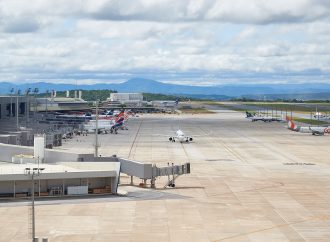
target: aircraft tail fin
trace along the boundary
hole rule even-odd
[[[250,113],[251,112],[246,111],[246,116],[247,118],[252,117],[254,116]]]
[[[292,119],[291,118],[288,122],[288,129],[289,129],[293,131],[299,131],[300,130],[300,126],[296,125]]]
[[[285,118],[286,121],[292,121],[292,118],[286,115]]]
[[[122,111],[116,116],[115,121],[117,122],[120,118],[124,116],[125,112],[124,114],[124,111]]]

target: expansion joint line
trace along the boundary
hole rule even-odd
[[[134,139],[130,148],[129,155],[128,154],[128,159],[129,159],[132,153],[132,151],[136,141],[138,135],[142,124],[142,119],[139,125],[138,129],[135,135]]]

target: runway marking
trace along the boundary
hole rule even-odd
[[[213,241],[213,242],[217,242],[227,240],[229,240],[244,236],[248,236],[248,235],[262,232],[266,231],[283,227],[285,227],[293,225],[302,223],[310,221],[316,220],[315,218],[312,218],[304,220],[294,222],[281,224],[277,225],[267,228],[253,231],[240,234],[228,237]],[[299,233],[297,234],[301,237],[302,237]],[[296,232],[295,229],[294,231]]]
[[[186,156],[188,161],[191,162],[190,160],[187,152],[184,145],[183,144],[182,142],[181,145],[181,146]]]
[[[242,162],[249,163],[243,158],[242,157],[242,156],[238,154],[239,153],[235,151],[229,147],[225,144],[224,140],[219,137],[218,136],[220,143],[221,141],[221,144],[227,152],[237,159],[238,160]],[[216,145],[216,143],[214,141],[214,137],[210,136],[208,137],[213,141],[209,142],[214,145]],[[204,130],[200,127],[199,128],[206,134],[206,131]]]
[[[208,197],[213,197],[225,195],[232,194],[237,194],[241,193],[246,192],[258,191],[272,188],[278,188],[284,186],[284,183],[280,182],[274,182],[277,184],[266,186],[254,188],[238,191],[232,191],[228,185],[229,184],[226,184],[231,191],[231,192],[222,193],[213,195],[209,195]],[[239,200],[238,197],[237,199]]]
[[[130,149],[129,153],[128,158],[130,158],[133,148],[137,138],[139,132],[141,127],[142,123],[143,120],[142,119],[139,125],[138,129],[135,135],[134,139],[130,148]]]
[[[237,130],[230,128],[229,128],[231,131],[241,136],[241,138],[245,138],[245,139],[250,141],[253,143],[254,143],[259,146],[269,150],[277,154],[278,154],[285,159],[289,160],[293,162],[295,162],[296,157],[292,157],[292,154],[291,157],[282,153],[279,153],[273,145],[270,145],[260,141],[254,137],[250,135],[245,135],[245,134],[241,132],[237,132]],[[280,136],[275,138],[277,140],[282,137]],[[274,135],[278,135],[276,133],[272,136],[274,137]]]

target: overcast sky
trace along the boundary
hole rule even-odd
[[[167,82],[201,85],[236,83],[274,83],[319,82],[330,83],[330,0],[324,0],[155,0],[37,0],[0,0],[0,81],[24,82],[38,81],[83,83],[104,82],[121,82],[133,77],[142,77]]]

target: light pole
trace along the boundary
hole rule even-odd
[[[19,121],[18,114],[19,116],[18,108],[19,110],[18,103],[19,103],[18,100],[19,96],[21,92],[21,90],[19,89],[17,90],[16,103],[16,127],[18,132],[19,130]]]
[[[47,106],[48,102],[48,98],[49,90],[46,90],[46,117],[48,113],[48,107]]]
[[[38,88],[34,88],[33,92],[34,94],[34,120],[36,118],[37,106],[37,102],[36,95],[38,94],[39,90]]]
[[[32,187],[31,200],[32,218],[31,217],[32,229],[32,242],[35,242],[35,197],[34,178],[35,176],[39,177],[41,173],[45,168],[39,168],[39,157],[38,159],[38,167],[36,168],[25,168],[24,172],[26,176],[31,176]]]
[[[13,115],[12,106],[12,97],[14,90],[14,88],[11,88],[10,93],[10,119]]]
[[[98,108],[99,100],[97,100],[96,103],[96,117],[95,115],[96,120],[95,139],[95,147],[94,156],[97,157],[98,157],[98,150],[99,146],[98,139]]]
[[[31,88],[29,88],[25,91],[26,99],[26,111],[25,109],[26,115],[26,127],[28,127],[29,119],[30,106],[29,103],[29,93],[31,92]]]

